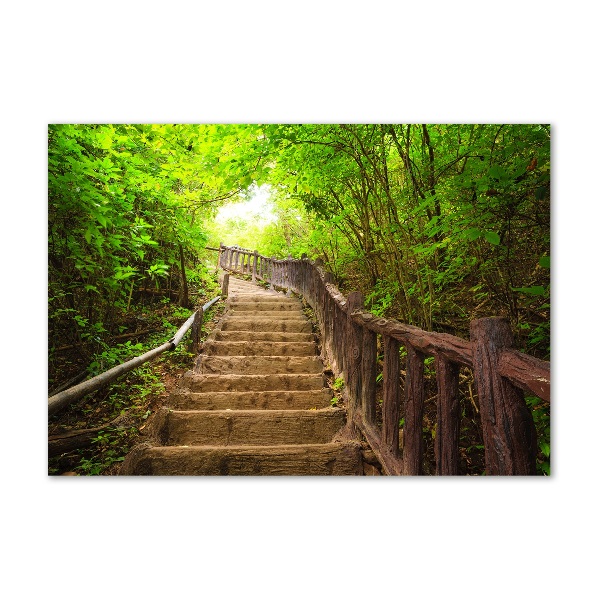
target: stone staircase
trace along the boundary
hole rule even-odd
[[[373,467],[363,462],[364,454],[358,442],[344,439],[343,433],[346,422],[345,409],[331,407],[332,392],[324,386],[323,364],[319,356],[310,323],[303,313],[300,301],[243,280],[231,278],[225,315],[206,341],[193,371],[186,372],[178,390],[148,424],[148,441],[133,448],[122,465],[120,475],[354,475],[373,474]]]

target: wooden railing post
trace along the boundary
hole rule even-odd
[[[223,277],[222,286],[222,290],[221,294],[222,298],[227,298],[228,296],[228,291],[230,274],[228,273],[224,273]]]
[[[286,296],[292,296],[292,275],[291,271],[292,267],[292,257],[288,254],[285,268],[286,270],[286,285],[287,289]]]
[[[195,314],[191,332],[192,338],[192,351],[194,354],[198,354],[200,350],[200,340],[202,327],[203,317],[203,307],[200,307]]]
[[[276,276],[276,270],[275,259],[276,258],[272,257],[269,260],[269,289],[274,289]]]
[[[252,273],[253,281],[256,281],[259,277],[260,273],[259,272],[259,258],[258,251],[255,250],[253,254],[253,269]]]
[[[403,457],[404,475],[421,475],[423,458],[423,436],[422,432],[424,404],[424,361],[425,355],[407,344],[406,373],[405,423],[403,431]]]
[[[365,327],[363,330],[362,353],[362,410],[363,416],[366,422],[371,425],[375,423],[376,393],[377,361],[377,335]]]
[[[223,267],[223,264],[222,264],[224,252],[223,250],[224,246],[222,241],[219,244],[218,259],[217,257],[216,271],[218,271],[219,267]]]
[[[535,475],[536,469],[537,438],[532,415],[525,402],[523,392],[498,373],[498,364],[502,351],[514,347],[514,340],[510,326],[506,318],[481,318],[470,323],[470,334],[473,345],[473,371],[479,400],[485,451],[486,475]]]
[[[383,418],[382,431],[382,446],[394,457],[399,457],[399,428],[400,396],[400,386],[399,382],[400,374],[399,343],[397,340],[387,335],[383,335],[384,355],[383,382],[384,387],[383,392],[383,401],[382,414]]]
[[[333,277],[330,273],[325,272],[323,282],[320,278],[316,269],[314,269],[315,301],[316,312],[320,317],[322,324],[322,347],[323,355],[333,368],[334,359],[333,340],[333,302],[326,289],[326,284],[332,283]]]
[[[307,256],[304,252],[301,256],[301,261],[300,265],[301,271],[301,291],[302,295],[306,298],[311,306],[314,304],[309,288]]]
[[[435,360],[438,395],[437,402],[437,423],[435,441],[436,475],[459,475],[459,444],[460,422],[460,406],[458,390],[459,366],[438,355]]]
[[[346,307],[347,313],[346,312],[345,342],[344,344],[346,356],[345,364],[347,365],[346,369],[347,385],[350,404],[350,421],[353,413],[358,409],[362,408],[362,370],[361,366],[362,362],[362,350],[363,334],[362,327],[354,323],[351,318],[351,313],[356,310],[360,310],[364,308],[364,295],[360,292],[352,292],[348,295]]]

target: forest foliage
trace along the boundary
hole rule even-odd
[[[48,127],[48,250],[49,388],[61,384],[84,366],[90,376],[133,356],[142,346],[129,340],[129,333],[155,328],[163,313],[160,303],[178,303],[180,314],[172,306],[167,313],[183,320],[196,304],[217,294],[214,273],[217,254],[204,248],[224,242],[256,249],[265,256],[322,259],[343,292],[363,291],[368,311],[425,328],[468,338],[471,319],[499,315],[509,318],[519,349],[544,360],[550,357],[550,126],[532,124],[434,124],[76,125],[56,124]],[[549,410],[530,397],[540,440],[542,472],[549,470]],[[268,206],[260,216],[248,210],[259,189],[270,191]],[[233,205],[234,216],[225,221],[216,217],[223,206]],[[158,308],[149,316],[144,307],[158,301]],[[68,359],[61,351],[75,349]],[[168,328],[178,325],[166,319]]]
[[[261,225],[246,219],[241,201],[237,226],[241,240],[269,256],[322,258],[343,289],[364,291],[369,310],[429,329],[465,334],[472,318],[499,314],[510,318],[521,348],[542,358],[549,358],[550,260],[550,130],[548,125],[409,124],[267,125],[50,125],[48,137],[48,219],[49,346],[103,339],[114,333],[143,290],[160,289],[176,294],[180,305],[190,306],[188,285],[202,287],[211,258],[204,249],[206,244],[218,245],[225,228],[214,221],[220,205],[246,198],[254,185],[270,185],[273,220]]]
[[[206,242],[206,221],[215,215],[216,206],[230,198],[251,182],[234,169],[216,168],[227,145],[228,136],[213,137],[214,127],[195,128],[175,125],[53,125],[48,128],[48,217],[49,345],[51,349],[69,344],[91,342],[99,350],[108,336],[124,331],[123,320],[143,292],[157,290],[175,291],[181,306],[190,306],[189,284],[200,287],[208,281],[206,270],[199,258]]]
[[[266,255],[321,258],[346,292],[356,288],[365,294],[368,308],[376,314],[393,317],[424,328],[468,336],[469,321],[480,316],[501,315],[509,318],[522,350],[549,359],[550,261],[550,128],[545,125],[269,125],[261,127],[260,142],[269,158],[270,169],[262,181],[272,185],[276,219],[256,235],[255,246]]]

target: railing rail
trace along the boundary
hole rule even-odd
[[[112,382],[122,375],[158,356],[168,350],[174,350],[189,330],[193,330],[193,338],[194,352],[198,351],[200,331],[204,312],[222,297],[218,295],[192,314],[169,341],[145,353],[81,383],[48,398],[48,415],[51,416],[80,398]]]
[[[447,334],[425,331],[392,319],[379,318],[364,310],[364,299],[361,293],[353,292],[345,298],[334,284],[332,275],[323,270],[321,261],[312,262],[305,258],[280,260],[264,256],[253,250],[220,244],[218,264],[225,270],[265,281],[274,286],[301,294],[312,307],[321,330],[323,357],[337,375],[342,375],[346,384],[349,419],[363,434],[388,474],[418,475],[423,472],[424,361],[427,356],[434,356],[437,388],[437,429],[435,441],[436,475],[456,475],[459,471],[460,408],[458,396],[459,370],[462,365],[472,369],[479,398],[487,474],[514,475],[535,474],[537,446],[533,417],[524,400],[524,390],[550,403],[550,363],[519,352],[514,347],[513,337],[507,320],[495,317],[479,319],[471,322],[470,341]],[[375,419],[377,335],[381,336],[381,344],[384,349],[382,427],[378,426]],[[407,350],[404,399],[401,398],[399,376],[399,345]],[[401,450],[399,444],[399,413],[403,401],[405,418]]]

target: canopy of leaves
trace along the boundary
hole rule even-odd
[[[467,334],[470,319],[499,313],[510,318],[523,348],[545,358],[549,354],[550,132],[546,125],[423,125],[362,124],[270,125],[56,125],[49,127],[49,272],[51,329],[73,339],[110,327],[116,310],[126,310],[134,290],[180,280],[186,265],[193,268],[207,243],[217,246],[225,234],[268,255],[321,257],[345,290],[358,289],[364,292],[371,310],[431,329]],[[225,228],[213,220],[222,203],[242,198],[254,184],[271,184],[274,221],[264,226],[241,209]]]
[[[206,226],[215,213],[218,205],[233,197],[252,180],[252,174],[245,166],[252,164],[256,173],[261,171],[261,147],[247,142],[257,136],[252,127],[208,125],[51,125],[48,134],[48,231],[50,347],[96,337],[113,328],[117,313],[127,309],[139,288],[187,288],[185,266],[195,266],[207,240]]]
[[[550,131],[547,125],[390,125],[380,124],[264,125],[259,136],[261,151],[268,154],[268,168],[256,180],[272,184],[277,221],[264,229],[257,249],[266,254],[321,257],[346,290],[359,289],[367,296],[371,310],[434,330],[450,331],[468,336],[468,322],[480,316],[505,315],[511,320],[523,348],[547,359],[549,351]]]

